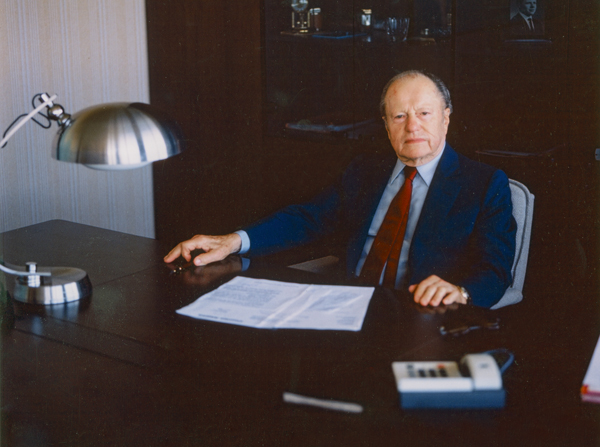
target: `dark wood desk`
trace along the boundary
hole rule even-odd
[[[407,298],[382,289],[374,294],[361,332],[289,330],[261,330],[190,319],[174,311],[235,275],[224,265],[174,275],[161,261],[165,250],[157,241],[62,221],[51,221],[0,235],[2,257],[15,265],[34,260],[41,265],[65,265],[86,269],[95,287],[92,298],[69,307],[29,307],[9,302],[3,305],[2,334],[2,441],[6,446],[168,446],[227,445],[295,446],[336,445],[493,445],[596,446],[600,444],[600,406],[580,403],[579,389],[599,333],[597,296],[539,296],[495,312],[463,308],[444,312],[424,311],[412,305]],[[459,359],[464,354],[502,347],[513,350],[517,362],[504,374],[508,405],[503,410],[455,411],[401,411],[390,365],[395,360]],[[360,403],[366,410],[358,415],[284,404],[283,391]],[[477,331],[455,338],[444,338],[438,327],[457,319],[485,318],[498,315],[502,323],[498,331]],[[247,275],[294,281],[324,281],[291,269],[251,267]]]

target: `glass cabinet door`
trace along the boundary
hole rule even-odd
[[[452,5],[450,0],[433,0],[414,2],[410,0],[345,1],[329,0],[265,0],[265,20],[266,108],[267,130],[268,134],[328,139],[353,138],[373,138],[382,128],[379,110],[380,93],[384,85],[394,74],[409,69],[420,69],[434,72],[449,82],[452,74]]]

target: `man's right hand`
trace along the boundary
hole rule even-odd
[[[241,237],[235,233],[225,235],[217,236],[197,235],[188,240],[182,242],[172,249],[164,259],[165,263],[171,263],[181,256],[188,262],[191,260],[191,252],[195,250],[202,250],[205,252],[200,254],[193,259],[193,264],[197,266],[205,265],[214,262],[221,261],[231,254],[239,251],[241,247]]]

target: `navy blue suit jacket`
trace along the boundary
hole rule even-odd
[[[512,282],[511,271],[514,256],[516,225],[512,216],[512,205],[508,179],[502,171],[471,160],[456,152],[447,144],[430,185],[413,238],[409,254],[408,283],[415,284],[434,274],[449,282],[465,287],[476,305],[490,307],[498,301]],[[394,151],[386,155],[361,156],[354,160],[338,181],[309,202],[288,207],[246,229],[251,241],[250,254],[262,255],[310,242],[320,237],[338,233],[346,242],[346,260],[348,273],[353,273],[361,254],[374,213],[397,160]]]

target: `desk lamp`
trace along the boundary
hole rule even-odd
[[[17,118],[9,127],[0,142],[0,147],[4,147],[12,135],[30,119],[46,128],[51,127],[51,122],[56,120],[59,129],[53,144],[53,158],[62,161],[83,164],[93,169],[118,170],[137,168],[179,154],[183,149],[183,139],[177,126],[150,105],[141,103],[112,103],[90,107],[72,115],[65,113],[63,107],[53,102],[56,97],[43,93],[33,97],[34,110]],[[28,262],[25,267],[9,266],[0,261],[0,271],[16,276],[13,298],[24,303],[49,305],[77,301],[90,295],[92,291],[92,285],[86,272],[78,268],[62,267],[46,267],[39,271],[36,262]],[[33,118],[38,113],[49,122],[46,126]],[[42,102],[36,108],[36,100]]]

